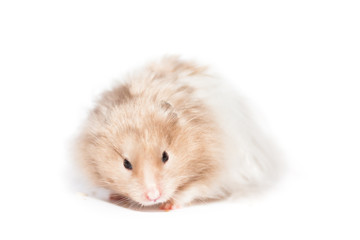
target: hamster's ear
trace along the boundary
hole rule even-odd
[[[165,111],[169,111],[167,110],[172,109],[172,105],[168,102],[163,100],[161,102],[161,108]]]
[[[162,100],[160,104],[161,108],[171,119],[176,121],[178,118],[178,116],[175,110],[171,104],[169,102]]]

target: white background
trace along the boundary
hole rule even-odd
[[[0,195],[0,239],[196,239],[322,239],[360,239],[360,126],[360,10],[358,1],[320,1],[316,0],[290,1],[222,1],[0,1]],[[272,137],[281,150],[287,162],[287,170],[279,184],[265,195],[232,202],[227,201],[189,207],[169,212],[139,212],[120,207],[94,198],[82,196],[69,184],[71,160],[69,150],[73,139],[98,93],[110,87],[115,81],[149,60],[158,58],[165,54],[177,54],[212,66],[215,71],[235,84],[257,114],[259,122]]]

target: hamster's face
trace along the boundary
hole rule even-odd
[[[168,136],[162,136],[151,137],[151,132],[139,132],[137,131],[124,134],[115,141],[107,142],[106,150],[98,157],[103,157],[102,163],[97,163],[97,170],[102,180],[106,187],[119,194],[126,196],[144,206],[165,202],[171,199],[177,190],[186,183],[190,178],[191,168],[182,157],[172,143],[168,141]]]
[[[106,123],[101,124],[101,129],[94,127],[92,132],[96,132],[91,138],[92,145],[87,147],[88,155],[91,160],[90,166],[93,170],[97,182],[116,193],[127,197],[145,206],[165,202],[171,199],[177,191],[193,178],[195,174],[193,170],[196,165],[191,163],[196,157],[196,152],[201,151],[194,142],[194,139],[189,139],[187,135],[183,133],[177,122],[176,117],[161,112],[158,116],[155,114],[150,117],[144,116],[135,116],[142,122],[130,121],[122,122],[121,118],[125,114],[120,112],[119,114],[113,114],[111,118],[108,118]]]
[[[135,133],[127,133],[123,141],[119,139],[120,144],[113,143],[108,150],[112,152],[107,165],[98,166],[99,170],[107,183],[107,187],[119,194],[124,195],[143,205],[150,205],[164,202],[170,199],[179,186],[183,183],[181,172],[175,170],[179,168],[178,163],[179,159],[176,155],[176,151],[173,151],[172,146],[162,139],[145,139]]]

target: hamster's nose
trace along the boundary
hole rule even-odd
[[[146,198],[150,201],[155,201],[159,199],[161,195],[159,190],[157,188],[153,188],[153,189],[148,190],[145,195],[146,195]]]

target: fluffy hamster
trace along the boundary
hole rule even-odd
[[[167,57],[146,67],[111,90],[103,93],[95,108],[91,112],[77,143],[78,157],[84,168],[95,184],[110,190],[114,194],[128,198],[144,206],[159,204],[160,208],[171,209],[189,204],[196,200],[221,199],[231,194],[252,190],[267,182],[273,172],[274,165],[267,143],[258,131],[238,96],[220,80],[210,75],[206,67],[199,66],[191,62],[183,61],[176,57]]]

